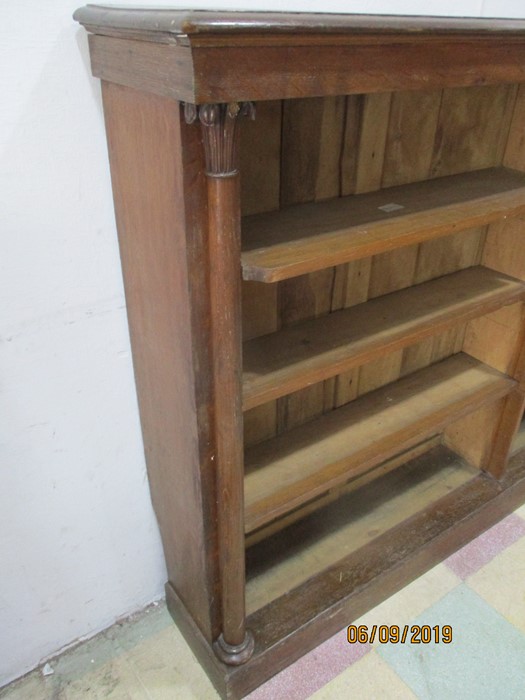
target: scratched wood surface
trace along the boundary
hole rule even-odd
[[[256,122],[244,122],[241,147],[243,215],[266,212],[296,204],[371,191],[502,164],[517,93],[516,85],[495,86],[314,98],[259,103]],[[254,338],[355,304],[481,263],[486,234],[486,227],[407,247],[272,284],[243,282],[244,339]],[[380,359],[245,412],[245,443],[249,446],[292,428],[379,387],[461,350],[466,328],[461,326]]]

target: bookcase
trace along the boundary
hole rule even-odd
[[[89,32],[92,73],[101,79],[118,232],[148,474],[168,567],[167,600],[170,612],[223,698],[241,697],[525,502],[525,458],[518,433],[524,408],[525,192],[525,21],[129,9],[87,6],[74,14]]]

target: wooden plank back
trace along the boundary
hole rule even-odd
[[[438,161],[445,142],[453,146],[466,128],[464,121],[471,107],[479,118],[489,116],[500,123],[511,123],[514,88],[501,86],[497,88],[455,89],[446,91],[446,111],[459,115],[457,120],[442,111],[443,90],[410,91],[373,95],[296,101],[260,103],[261,126],[271,145],[265,157],[259,144],[262,138],[253,125],[243,124],[243,167],[248,193],[243,200],[245,214],[275,209],[282,206],[275,193],[282,190],[285,203],[311,201],[337,195],[418,181],[438,173]],[[251,282],[244,285],[246,338],[253,338],[295,322],[363,302],[368,298],[479,263],[485,234],[484,229],[477,229],[386,255],[370,257],[334,268],[296,282],[257,286]],[[278,431],[350,401],[371,384],[363,379],[360,390],[358,368],[281,402]],[[377,377],[372,384],[377,385],[450,354],[460,349],[464,329],[435,341],[425,340],[421,345],[405,349],[396,370],[377,366],[364,371]],[[500,165],[503,152],[500,135],[494,129],[478,126],[466,149],[462,149],[455,165],[448,159],[446,166],[454,172],[474,170],[481,163],[492,166]],[[276,428],[275,405],[269,404],[245,413],[245,438],[248,446],[269,437]],[[321,173],[332,172],[324,186]],[[287,126],[281,127],[282,112]],[[291,180],[282,177],[286,170]]]

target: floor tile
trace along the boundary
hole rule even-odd
[[[381,698],[388,698],[388,700],[411,700],[417,698],[387,663],[380,658],[375,652],[371,652],[338,676],[313,695],[310,700],[333,700],[337,698],[353,698],[361,700],[377,700]]]
[[[94,663],[82,671],[77,668],[77,672],[73,675],[62,675],[55,670],[51,676],[43,677],[40,670],[34,672],[0,692],[0,699],[5,700],[144,700],[149,700],[147,693],[133,671],[132,667],[120,655],[101,663]]]
[[[132,666],[137,677],[146,691],[149,700],[215,700],[219,697],[176,626],[172,625],[143,640],[127,650],[124,655],[125,660]]]
[[[525,633],[525,537],[509,547],[492,561],[467,580],[468,586],[481,596],[485,601],[496,609],[500,614]],[[525,666],[525,659],[522,664]]]
[[[125,653],[128,648],[133,648],[168,626],[174,626],[164,604],[156,604],[120,623],[116,623],[107,630],[67,651],[49,662],[54,673],[44,678],[40,669],[30,674],[17,683],[0,692],[0,699],[5,700],[71,700],[107,698],[114,700],[142,700],[148,697],[139,679],[125,659]]]
[[[439,564],[357,620],[353,623],[367,625],[370,630],[374,624],[378,626],[383,625],[396,625],[401,626],[408,623],[425,610],[442,598],[460,583],[460,579],[449,569],[442,564]],[[376,640],[374,646],[379,645]]]
[[[515,511],[515,514],[525,519],[525,504],[523,505]]]
[[[348,644],[345,629],[317,647],[268,681],[262,686],[247,696],[247,700],[274,700],[282,698],[289,700],[304,700],[368,653],[372,647],[359,644],[354,645]]]
[[[79,678],[62,684],[57,696],[57,700],[104,700],[149,700],[146,690],[138,680],[131,666],[122,656],[109,661],[96,669],[83,675]]]
[[[125,651],[134,648],[140,643],[164,630],[174,626],[173,620],[168,611],[164,602],[158,602],[153,604],[130,620],[126,620],[122,623],[118,623],[114,625],[106,631],[106,635],[119,649]]]
[[[41,672],[34,672],[29,675],[7,686],[0,690],[0,696],[1,700],[27,700],[31,699],[40,700],[51,700],[56,693],[54,691],[54,684],[41,676]]]
[[[386,645],[378,650],[379,655],[387,662],[412,690],[420,700],[449,700],[456,697],[465,700],[492,700],[496,697],[517,700],[525,700],[525,636],[509,623],[474,592],[463,583],[452,591],[413,622],[422,625],[452,625],[454,637],[452,644],[404,645]]]
[[[47,681],[63,686],[80,678],[86,674],[91,674],[101,668],[105,668],[114,659],[120,656],[121,652],[112,638],[113,630],[118,629],[118,624],[114,626],[93,638],[82,643],[49,662],[53,670],[53,675],[48,677]],[[128,626],[133,626],[134,622],[130,622]]]
[[[515,514],[511,514],[448,558],[444,563],[459,577],[464,580],[480,569],[506,548],[525,535],[525,520]]]

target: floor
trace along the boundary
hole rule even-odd
[[[525,700],[525,510],[525,505],[490,530],[354,623],[367,626],[369,637],[376,624],[376,639],[372,642],[349,644],[346,629],[328,640],[250,695],[249,700],[323,700],[345,697],[363,700],[389,699],[468,700]],[[162,605],[158,603],[134,618],[116,625],[0,691],[1,700],[71,700],[108,698],[114,700],[212,700],[218,697]],[[399,625],[401,637],[407,624],[408,634],[405,643],[379,643],[377,635],[396,634],[386,626]],[[419,636],[431,635],[431,643],[410,643],[412,626],[424,626]],[[449,632],[447,625],[452,628],[452,642],[444,643]]]

